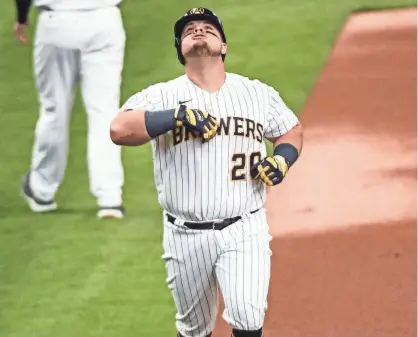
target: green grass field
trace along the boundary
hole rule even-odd
[[[70,159],[65,180],[57,196],[60,212],[48,215],[36,215],[29,212],[19,195],[21,175],[28,169],[38,108],[32,73],[31,46],[20,46],[13,37],[11,30],[15,15],[13,1],[3,2],[0,18],[1,49],[0,64],[0,147],[1,153],[0,176],[0,337],[76,337],[98,336],[102,337],[123,336],[166,337],[175,335],[174,320],[174,305],[166,287],[161,242],[162,229],[161,214],[153,182],[150,147],[124,149],[126,176],[125,198],[128,215],[123,222],[111,221],[99,222],[95,217],[95,199],[89,194],[86,161],[86,118],[79,95],[75,105],[72,122]],[[125,0],[122,10],[128,37],[122,91],[122,101],[149,84],[169,79],[182,73],[182,67],[177,61],[172,34],[174,21],[189,8],[202,5],[213,9],[223,19],[229,44],[227,70],[261,80],[276,87],[290,107],[299,112],[324,63],[336,37],[350,12],[360,8],[377,8],[414,6],[416,1],[408,0],[308,0],[288,1],[212,0],[197,4],[191,1]],[[32,10],[32,33],[36,20],[36,11]]]

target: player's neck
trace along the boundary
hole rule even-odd
[[[195,59],[197,60],[189,60],[185,67],[185,72],[187,76],[192,82],[203,90],[210,92],[216,92],[222,87],[225,82],[225,69],[224,64],[222,60],[215,62],[206,62],[203,60]]]

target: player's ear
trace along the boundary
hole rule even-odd
[[[227,44],[226,43],[222,43],[221,52],[222,54],[226,54],[227,50]]]

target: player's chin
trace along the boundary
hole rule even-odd
[[[195,46],[188,51],[185,55],[185,56],[190,58],[197,57],[216,57],[221,56],[221,51],[219,50],[214,50],[209,47],[209,45],[203,45],[205,46],[197,47]]]
[[[202,46],[198,46],[194,45],[190,50],[185,53],[185,56],[188,57],[196,57],[205,56],[209,55],[210,51],[207,47],[206,45]]]
[[[206,41],[202,40],[198,40],[192,45],[191,50],[191,51],[202,52],[206,52],[210,50],[210,46],[209,45]]]

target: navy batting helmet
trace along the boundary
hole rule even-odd
[[[181,52],[181,35],[183,30],[187,23],[196,20],[206,20],[212,22],[216,26],[220,33],[222,38],[223,42],[226,43],[226,38],[221,20],[219,18],[215,13],[210,10],[206,8],[193,8],[181,17],[175,24],[174,28],[175,42],[175,46],[177,50],[178,58],[181,64],[185,65],[185,59]],[[224,60],[226,55],[222,53],[222,60]]]

